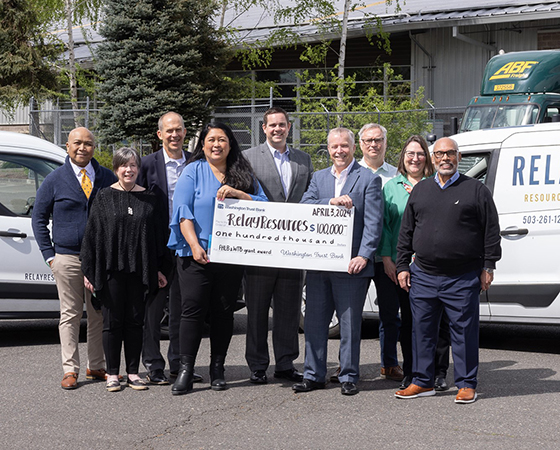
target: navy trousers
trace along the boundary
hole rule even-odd
[[[339,376],[339,382],[352,382],[356,383],[359,379],[359,370],[362,312],[370,280],[366,277],[357,277],[342,273],[328,272],[308,272],[306,290],[306,310],[304,326],[305,338],[305,351],[304,378],[319,382],[326,382],[327,359],[328,327],[335,310],[340,324],[340,347],[339,356],[341,370]]]
[[[479,311],[480,271],[474,271],[458,276],[436,276],[425,273],[413,263],[411,267],[411,279],[410,298],[413,321],[413,383],[419,386],[429,388],[434,386],[435,359],[440,321],[443,310],[447,315],[450,326],[455,384],[458,388],[476,388],[477,382],[479,347]]]

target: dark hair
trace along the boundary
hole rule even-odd
[[[289,118],[288,114],[283,108],[279,107],[271,107],[271,108],[267,110],[264,114],[263,118],[263,122],[266,126],[268,120],[268,116],[274,114],[282,114],[286,117],[286,122],[289,122]]]
[[[198,141],[191,157],[190,162],[206,158],[203,149],[205,139],[211,129],[220,129],[224,131],[229,141],[230,150],[226,160],[226,172],[223,184],[243,191],[250,194],[255,194],[255,182],[256,178],[249,162],[243,155],[239,145],[231,129],[223,123],[217,122],[211,122],[203,127]]]
[[[141,166],[141,159],[138,153],[134,148],[128,147],[121,147],[114,152],[113,159],[113,171],[116,172],[118,168],[128,163],[132,159],[134,159],[139,170]]]
[[[417,143],[421,146],[425,156],[424,177],[432,176],[434,172],[434,168],[431,160],[427,142],[422,136],[418,135],[413,135],[408,138],[404,145],[400,155],[398,164],[397,168],[400,173],[406,176],[407,172],[404,163],[406,150],[409,144],[413,142]]]

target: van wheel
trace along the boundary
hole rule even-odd
[[[340,337],[340,325],[336,313],[334,313],[330,323],[329,328],[328,337],[331,339]],[[304,284],[303,288],[301,305],[300,322],[299,329],[300,327],[300,332],[304,332],[304,323],[306,307],[306,287]]]

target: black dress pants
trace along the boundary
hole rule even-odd
[[[177,266],[182,302],[182,308],[180,330],[180,355],[185,356],[196,357],[203,334],[205,319],[208,313],[210,324],[210,343],[212,356],[226,356],[233,331],[233,317],[236,301],[243,275],[244,267],[230,264],[210,263],[203,265],[198,263],[191,257],[178,257]]]
[[[123,341],[125,354],[126,370],[127,374],[138,374],[143,337],[143,325],[145,310],[145,295],[141,277],[135,273],[113,272],[109,276],[102,290],[97,293],[102,303],[103,323],[103,345],[106,361],[108,375],[119,375],[121,350]]]

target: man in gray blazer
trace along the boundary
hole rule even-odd
[[[302,381],[302,374],[294,370],[293,361],[299,356],[298,333],[301,300],[304,276],[301,270],[258,267],[247,267],[245,275],[245,297],[247,312],[246,358],[251,372],[250,382],[257,384],[264,384],[268,382],[266,372],[270,362],[268,347],[268,318],[271,301],[273,302],[273,323],[272,336],[275,361],[274,377],[294,381]],[[265,111],[262,128],[266,136],[266,142],[258,146],[246,150],[244,154],[250,162],[261,185],[269,200],[275,202],[299,203],[310,182],[313,170],[310,156],[306,153],[288,146],[286,141],[291,127],[287,112],[278,106]]]
[[[337,128],[330,131],[328,138],[328,149],[333,165],[314,174],[309,188],[303,197],[301,203],[336,205],[354,209],[354,221],[351,258],[346,272],[307,271],[305,329],[305,351],[304,380],[292,386],[295,392],[304,392],[325,388],[328,327],[335,310],[339,319],[341,336],[339,357],[341,370],[338,378],[342,385],[341,390],[342,395],[353,395],[358,393],[359,366],[362,312],[370,280],[374,274],[374,259],[376,250],[381,237],[383,217],[382,179],[357,163],[353,156],[356,148],[353,133],[345,128]]]

